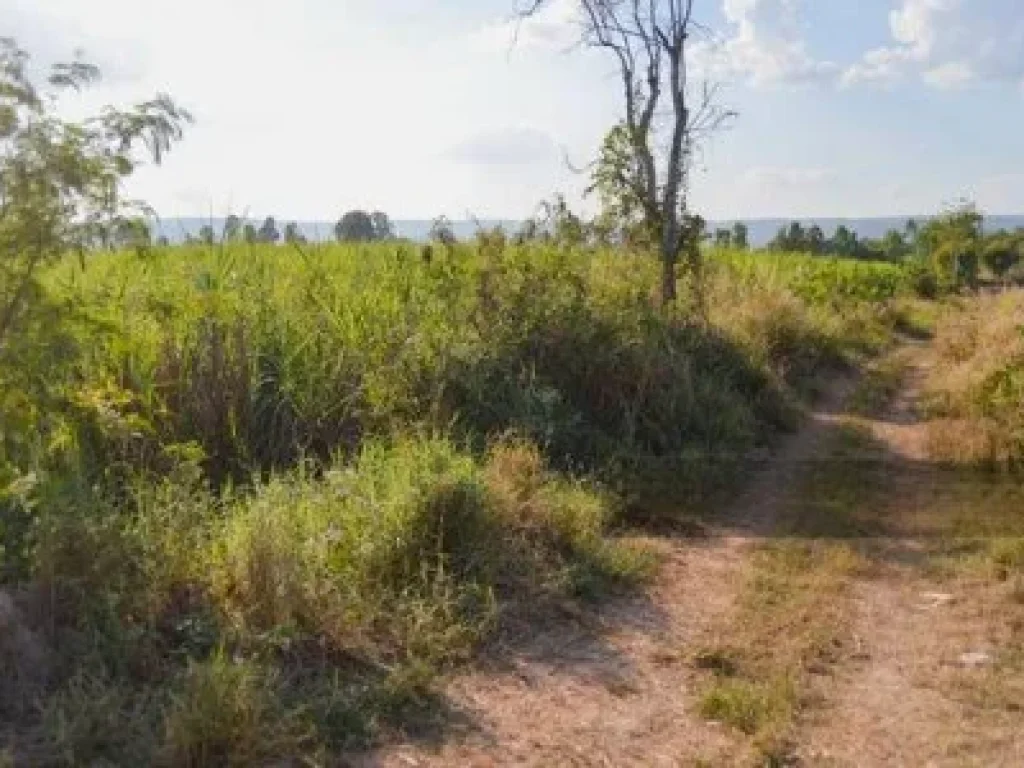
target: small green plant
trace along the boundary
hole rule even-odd
[[[700,703],[700,712],[703,717],[727,724],[751,736],[763,735],[788,724],[795,707],[795,690],[792,682],[784,679],[770,682],[757,682],[744,680],[727,679],[717,681],[703,694]]]
[[[278,689],[279,683],[273,673],[250,662],[232,660],[218,653],[208,661],[191,663],[185,672],[178,692],[174,694],[164,720],[165,738],[162,755],[168,764],[194,766],[217,765],[241,766],[266,763],[275,760],[293,760],[303,755],[312,756],[313,735],[306,712],[301,708],[289,709],[281,705]]]

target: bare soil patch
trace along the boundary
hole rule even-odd
[[[707,721],[699,712],[698,699],[707,674],[696,657],[734,613],[752,550],[773,531],[776,519],[787,503],[792,484],[821,451],[853,383],[844,379],[836,383],[799,433],[786,440],[729,508],[698,536],[667,535],[645,540],[661,557],[657,580],[644,595],[621,598],[592,611],[567,605],[564,614],[538,627],[535,620],[506,630],[495,648],[470,672],[451,679],[445,695],[460,724],[433,743],[411,738],[353,762],[360,765],[608,765],[620,766],[735,765],[754,759],[747,740],[721,723]]]
[[[595,608],[567,605],[544,621],[511,622],[476,667],[449,680],[444,698],[455,717],[430,737],[406,733],[378,752],[351,760],[356,765],[573,765],[646,766],[776,764],[856,766],[1024,766],[1024,581],[1014,569],[1021,495],[1018,481],[961,475],[928,460],[928,424],[919,406],[933,356],[929,344],[908,340],[862,382],[839,381],[802,430],[769,459],[727,512],[699,536],[663,535],[644,540],[662,559],[656,582],[642,595],[625,596]]]

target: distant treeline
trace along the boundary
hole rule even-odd
[[[970,281],[976,278],[981,267],[999,279],[1024,259],[1024,227],[986,231],[984,217],[972,204],[961,204],[934,218],[923,222],[910,218],[902,230],[892,229],[879,239],[861,239],[856,232],[842,225],[838,226],[832,235],[828,236],[816,225],[805,227],[798,222],[782,228],[768,246],[768,250],[830,255],[849,258],[883,260],[896,262],[931,260],[944,263],[958,273],[962,279]]]
[[[687,225],[696,229],[696,240],[721,249],[756,250],[766,253],[785,252],[916,265],[939,285],[949,286],[975,282],[983,269],[991,276],[1001,280],[1024,261],[1024,228],[987,230],[984,216],[970,203],[961,203],[934,217],[909,218],[902,228],[891,228],[879,238],[863,237],[843,222],[829,234],[819,225],[793,221],[780,227],[774,237],[759,249],[752,241],[749,225],[740,221],[711,230],[700,216],[687,216]],[[486,225],[476,220],[473,239],[524,244],[530,242],[554,243],[572,247],[620,247],[643,250],[651,245],[641,232],[609,228],[600,217],[590,221],[573,212],[562,197],[541,205],[536,216],[514,225]],[[308,239],[298,224],[290,221],[281,228],[271,215],[258,224],[229,215],[217,231],[212,223],[202,225],[196,234],[186,233],[185,243],[205,245],[233,242],[303,244]],[[332,227],[337,242],[380,242],[399,239],[394,223],[386,212],[355,209],[344,213]],[[153,238],[151,223],[143,219],[123,219],[110,229],[101,246],[116,248],[140,248],[169,244],[166,237]],[[442,215],[432,221],[424,239],[450,246],[459,240],[458,225]]]
[[[902,261],[913,253],[923,225],[917,219],[909,219],[902,230],[893,228],[880,238],[861,238],[858,233],[844,224],[838,225],[832,234],[828,236],[818,224],[807,226],[795,221],[781,228],[767,246],[769,250],[831,255],[850,258]]]

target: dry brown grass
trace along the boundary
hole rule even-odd
[[[958,300],[949,305],[937,323],[934,347],[935,358],[925,382],[925,405],[934,417],[927,427],[926,445],[932,458],[948,463],[1003,465],[1017,462],[1022,458],[1019,429],[1024,415],[1020,402],[1006,396],[1006,388],[1017,386],[1017,377],[1024,365],[1024,293],[1013,291]]]
[[[851,653],[853,613],[849,598],[851,584],[867,564],[848,537],[859,524],[856,518],[865,502],[864,485],[851,467],[838,458],[860,434],[843,428],[826,448],[837,460],[824,462],[795,487],[777,531],[785,537],[759,545],[751,560],[737,613],[711,646],[700,651],[694,660],[697,666],[712,673],[699,704],[702,716],[729,724],[750,737],[751,743],[767,764],[783,764],[792,753],[794,726],[801,713],[815,702],[815,677],[827,673]]]
[[[940,462],[954,464],[994,464],[1003,465],[1018,459],[1018,447],[1012,437],[1000,422],[994,419],[979,416],[974,418],[939,418],[928,423],[926,427],[925,443],[929,456]]]
[[[695,663],[715,674],[700,700],[700,710],[705,717],[727,723],[751,737],[754,745],[766,759],[783,760],[790,750],[791,730],[799,712],[813,701],[813,675],[822,674],[849,653],[851,614],[846,599],[850,578],[862,564],[849,545],[791,540],[764,546],[754,558],[740,612],[717,647],[700,651]]]

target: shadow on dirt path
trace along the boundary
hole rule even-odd
[[[879,408],[852,407],[862,383],[848,377],[835,382],[800,432],[787,439],[725,510],[700,526],[701,536],[651,535],[644,540],[662,559],[656,582],[642,594],[620,597],[593,608],[567,605],[547,616],[508,621],[501,635],[473,669],[449,680],[443,701],[449,715],[426,732],[404,734],[376,752],[353,757],[349,763],[360,766],[499,765],[663,766],[755,764],[765,757],[745,734],[700,716],[700,697],[709,675],[694,662],[697,652],[729,635],[749,581],[752,555],[779,542],[844,543],[864,559],[842,599],[852,627],[852,640],[833,666],[819,671],[800,701],[786,758],[791,764],[861,766],[914,765],[1024,765],[1024,597],[1018,604],[1006,599],[1007,586],[987,577],[943,564],[966,562],[1000,536],[1024,536],[1024,493],[1018,480],[950,471],[928,461],[918,403],[931,349],[925,342],[907,339],[894,354],[903,382]],[[989,525],[976,536],[962,535],[961,522],[983,518]]]
[[[922,384],[931,363],[929,346],[915,343],[903,348],[904,386],[880,415],[856,422],[868,451],[855,471],[864,489],[856,511],[864,527],[855,543],[870,565],[852,587],[851,602],[857,651],[815,690],[821,701],[808,710],[796,737],[796,762],[809,765],[860,766],[1024,766],[1024,606],[1014,588],[988,567],[987,554],[1002,541],[1024,541],[1024,491],[1019,478],[939,467],[927,460],[927,423],[919,408]]]
[[[661,535],[644,539],[661,559],[657,581],[642,595],[619,597],[590,610],[566,605],[563,613],[538,622],[536,615],[518,626],[514,620],[474,670],[451,679],[446,695],[451,709],[461,714],[461,725],[446,729],[443,740],[409,739],[351,761],[356,765],[605,765],[670,766],[691,763],[698,758],[720,765],[744,760],[750,749],[724,726],[701,719],[694,704],[701,678],[692,661],[694,650],[732,611],[752,546],[773,533],[776,519],[786,505],[788,489],[830,440],[842,405],[854,387],[853,379],[837,380],[800,432],[788,438],[770,460],[758,466],[745,490],[723,511],[700,527],[700,535]]]

